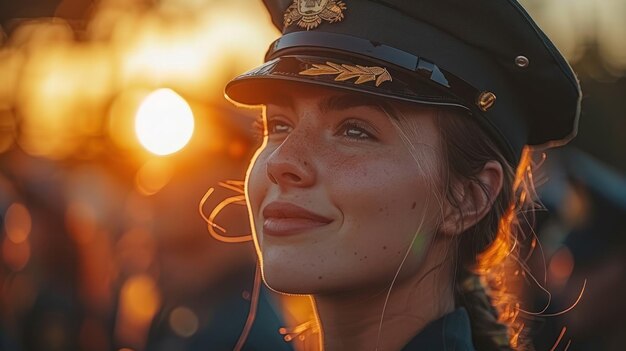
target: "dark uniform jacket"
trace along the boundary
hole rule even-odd
[[[451,351],[475,351],[472,341],[471,328],[469,317],[465,308],[461,307],[454,311],[430,323],[405,346],[401,351],[438,351],[442,350]]]

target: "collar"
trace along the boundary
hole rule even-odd
[[[466,310],[463,306],[454,311],[430,323],[418,334],[413,339],[407,343],[401,351],[441,350],[452,351],[475,351],[472,341],[471,328],[470,321]]]

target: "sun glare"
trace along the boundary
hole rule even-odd
[[[152,153],[161,156],[172,154],[182,149],[190,141],[194,128],[194,119],[193,114],[189,105],[182,97],[172,90],[164,88],[155,91],[148,95],[142,102],[137,112],[135,120],[135,132],[142,146]]]

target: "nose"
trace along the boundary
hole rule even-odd
[[[316,175],[308,156],[310,150],[308,150],[305,141],[301,139],[297,140],[293,137],[297,137],[292,132],[277,149],[276,148],[268,158],[266,164],[268,177],[271,182],[282,187],[307,187],[315,184]]]

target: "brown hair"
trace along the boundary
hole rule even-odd
[[[518,319],[520,292],[519,283],[527,270],[520,256],[526,240],[526,231],[521,223],[530,226],[532,221],[532,208],[536,206],[531,169],[531,148],[525,147],[517,166],[507,160],[500,148],[474,118],[462,110],[453,108],[435,108],[440,133],[443,154],[445,158],[442,167],[444,176],[442,193],[451,205],[460,209],[450,186],[452,179],[464,179],[474,181],[482,187],[489,196],[487,190],[477,177],[487,162],[494,160],[500,163],[503,169],[503,186],[487,215],[476,224],[457,237],[456,273],[454,280],[456,306],[465,306],[470,318],[474,345],[479,350],[520,350],[532,348],[523,336],[524,324]],[[402,103],[393,105],[385,101],[380,101],[380,107],[392,119],[405,122],[400,128],[404,131],[412,128],[407,118],[400,118],[404,109],[422,108],[415,105]]]
[[[462,234],[459,239],[457,267],[459,271],[456,287],[457,304],[464,306],[468,312],[471,320],[474,345],[480,350],[500,350],[523,349],[530,347],[521,335],[525,325],[518,319],[520,290],[518,284],[525,268],[519,255],[526,241],[526,231],[522,225],[533,221],[526,215],[533,213],[529,209],[537,205],[532,201],[535,197],[531,169],[531,151],[527,146],[523,151],[519,163],[515,166],[507,160],[496,144],[478,124],[468,115],[459,111],[450,109],[439,109],[438,121],[449,171],[447,178],[459,177],[475,181],[482,186],[476,176],[482,169],[487,161],[494,160],[503,166],[503,186],[488,214],[475,225]],[[455,198],[447,188],[446,195],[451,204],[455,206]]]

